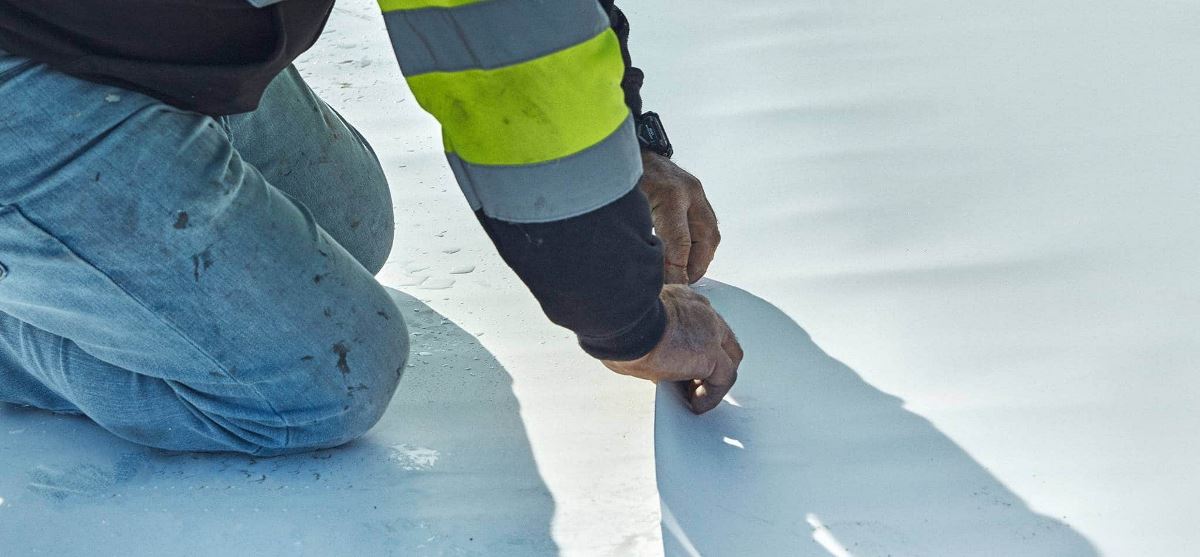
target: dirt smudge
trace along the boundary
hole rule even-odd
[[[351,371],[347,361],[347,356],[350,349],[343,343],[345,341],[336,343],[332,347],[332,351],[338,356],[337,367],[340,372],[344,375],[348,375]]]

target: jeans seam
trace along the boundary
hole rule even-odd
[[[227,367],[221,363],[212,355],[197,344],[175,324],[157,311],[152,310],[149,306],[89,260],[84,257],[32,219],[16,204],[7,206],[19,214],[21,218],[47,236],[52,239],[91,269],[98,273],[138,306],[152,315],[168,329],[203,356],[226,376],[240,386],[250,389],[263,401],[275,416],[283,423],[285,436],[284,445],[290,444],[292,431],[292,426],[254,383],[247,384],[230,373]],[[261,451],[262,447],[257,447],[251,454],[257,454]]]
[[[10,74],[15,74],[35,66],[38,64],[36,61],[30,60],[25,61],[0,72],[0,81],[7,79]],[[0,53],[4,53],[1,50]]]
[[[219,127],[223,130],[231,145],[234,143],[234,135],[232,129],[232,122],[228,116],[222,115],[214,118]]]

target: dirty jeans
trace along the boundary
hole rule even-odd
[[[395,390],[409,354],[407,330],[396,306],[375,278],[391,247],[394,225],[390,196],[380,165],[362,136],[309,90],[293,67],[274,79],[256,112],[217,119],[178,109],[135,92],[79,80],[0,50],[0,401],[85,415],[113,434],[136,443],[170,450],[229,451],[271,455],[340,445],[362,434],[379,420]]]

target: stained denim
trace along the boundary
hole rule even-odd
[[[274,80],[256,112],[217,119],[177,109],[142,94],[77,79],[0,51],[0,359],[0,401],[86,415],[108,431],[136,443],[172,450],[233,451],[269,455],[340,445],[364,433],[380,418],[397,386],[408,355],[408,335],[398,308],[374,277],[391,249],[394,224],[389,190],[376,157],[362,137],[306,86],[293,67]]]

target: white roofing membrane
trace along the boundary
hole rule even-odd
[[[375,6],[368,0],[341,0],[319,45],[298,63],[314,88],[372,141],[392,182],[398,222],[396,251],[379,280],[398,291],[413,333],[413,363],[387,416],[368,436],[344,449],[281,459],[161,454],[117,440],[82,419],[0,407],[0,555],[658,555],[669,555],[1190,556],[1200,544],[1199,464],[1200,322],[1200,72],[1200,3],[1171,1],[1097,2],[898,0],[882,3],[795,0],[627,2],[635,62],[647,71],[646,106],[662,114],[682,165],[700,177],[722,221],[722,244],[704,287],[740,335],[748,353],[732,402],[699,419],[682,412],[665,389],[610,373],[578,350],[569,334],[544,320],[536,303],[495,254],[449,175],[435,123],[415,105],[396,68]]]

